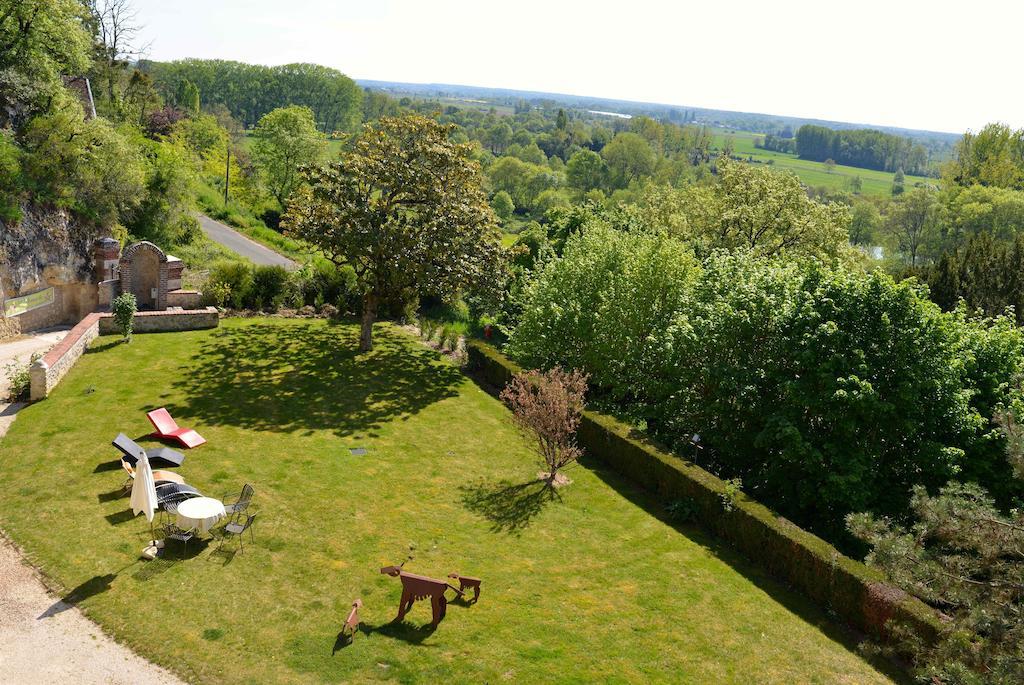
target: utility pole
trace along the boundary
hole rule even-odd
[[[229,190],[230,182],[230,139],[227,145],[227,152],[225,172],[224,204],[226,209],[228,203]]]

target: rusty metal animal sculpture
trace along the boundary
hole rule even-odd
[[[401,578],[403,591],[401,596],[398,614],[394,621],[401,621],[411,608],[415,601],[430,597],[432,609],[432,626],[436,627],[446,614],[447,601],[444,592],[452,586],[445,581],[408,573],[401,570],[403,565],[382,567],[380,573]]]
[[[343,636],[347,636],[350,640],[353,639],[360,622],[359,620],[358,611],[363,605],[361,599],[356,599],[352,604],[352,606],[341,632]]]
[[[470,602],[476,603],[480,595],[480,591],[481,579],[467,576],[463,576],[455,572],[448,574],[448,577],[459,582],[459,588],[455,590],[460,596],[464,596],[466,589],[469,588],[473,589],[474,595]]]

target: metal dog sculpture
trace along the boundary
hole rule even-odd
[[[445,616],[447,602],[444,592],[452,586],[445,581],[408,573],[401,570],[403,565],[382,567],[380,573],[401,578],[403,591],[401,596],[398,614],[394,621],[401,621],[411,608],[415,601],[430,597],[432,609],[432,626],[436,627]]]
[[[456,591],[463,597],[467,588],[472,588],[475,593],[470,603],[476,603],[480,595],[480,591],[481,579],[461,575],[455,572],[448,574],[448,577],[459,582],[459,587]]]
[[[352,606],[341,632],[343,636],[347,636],[351,640],[352,640],[360,622],[359,620],[358,611],[363,606],[361,599],[356,599],[352,604]]]

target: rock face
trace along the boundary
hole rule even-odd
[[[76,219],[65,209],[46,209],[23,204],[21,221],[11,225],[0,220],[0,285],[7,296],[12,297],[50,286],[67,285],[91,281],[93,266],[92,251],[93,241],[101,234],[101,230]]]
[[[49,303],[5,320],[0,315],[0,337],[31,329],[76,321],[82,314],[95,308],[94,262],[92,253],[94,240],[102,233],[101,229],[77,219],[69,211],[26,204],[21,207],[21,220],[16,223],[0,222],[0,307],[6,300],[54,288]]]

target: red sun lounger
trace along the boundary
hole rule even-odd
[[[196,447],[206,442],[195,430],[180,428],[164,407],[147,413],[147,417],[156,430],[151,436],[176,440],[188,448]]]

